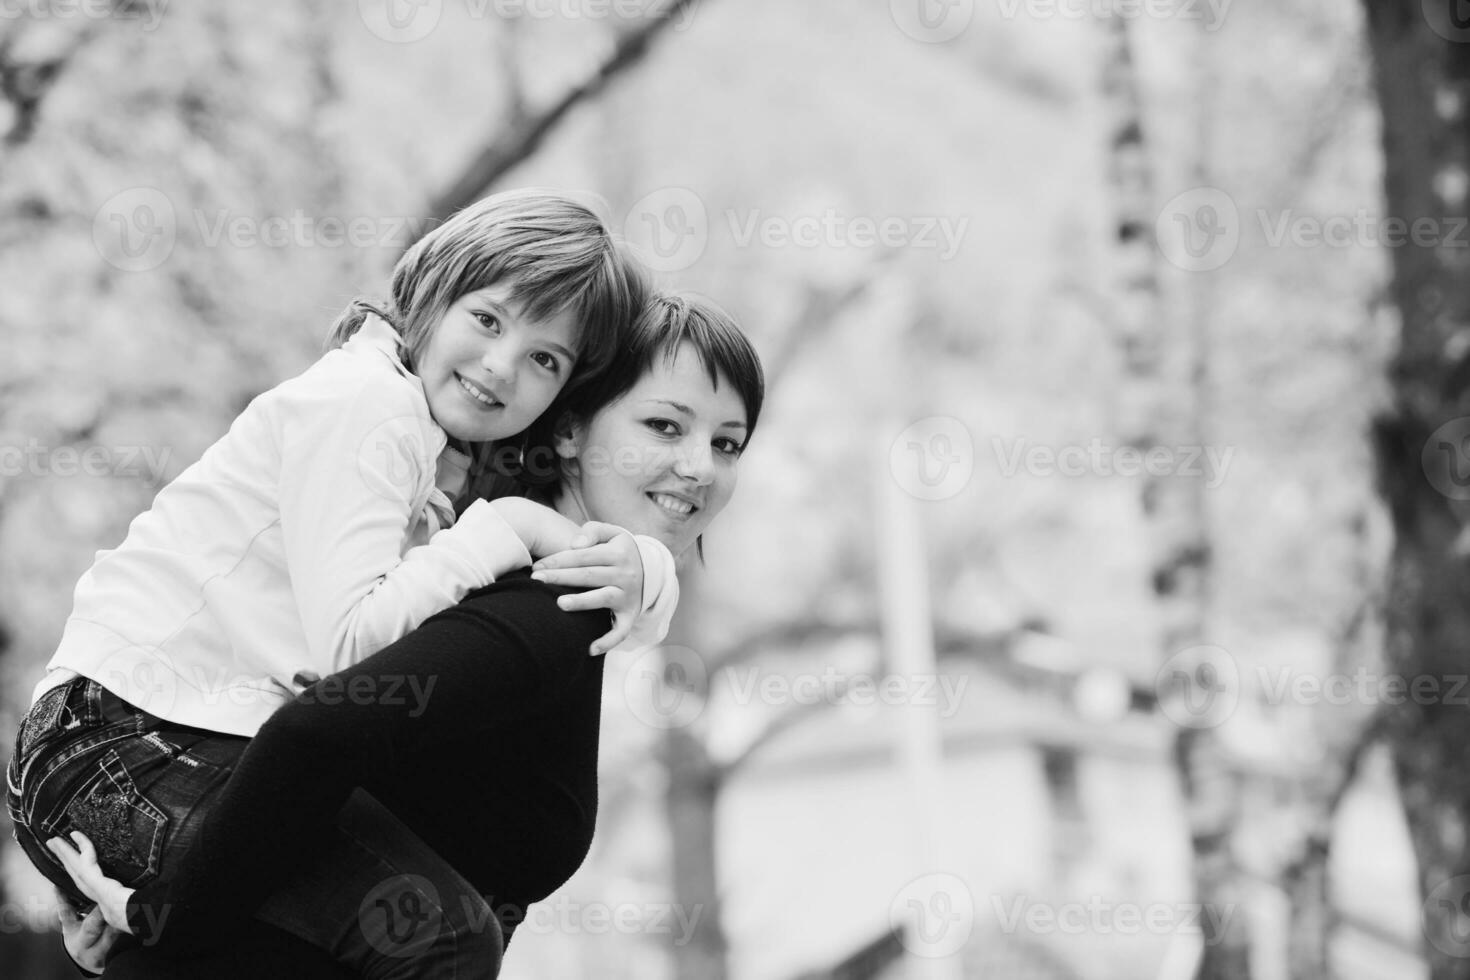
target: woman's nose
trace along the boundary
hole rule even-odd
[[[712,454],[708,444],[701,444],[681,446],[675,452],[674,470],[676,474],[699,485],[706,485],[713,481],[714,470]]]

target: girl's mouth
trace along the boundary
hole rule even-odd
[[[482,408],[489,409],[500,407],[501,403],[479,386],[460,375],[455,374],[455,378],[462,391]]]

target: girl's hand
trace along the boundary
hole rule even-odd
[[[567,550],[580,532],[576,524],[553,509],[522,497],[505,497],[489,502],[493,507],[519,537],[534,560]]]
[[[59,916],[63,934],[64,945],[70,957],[81,970],[95,974],[103,973],[108,955],[122,933],[106,923],[100,906],[95,906],[83,917],[64,894],[58,890]]]
[[[575,611],[606,608],[613,612],[613,628],[592,645],[589,652],[594,656],[607,652],[627,638],[637,617],[641,613],[644,573],[640,551],[632,535],[616,525],[590,522],[582,526],[580,539],[572,541],[572,549],[542,559],[533,565],[532,578],[551,584],[591,588],[588,592],[562,596],[557,603],[564,611]]]
[[[94,847],[84,834],[75,831],[70,835],[76,846],[71,846],[62,837],[52,837],[45,845],[61,862],[80,892],[97,904],[97,910],[106,924],[119,932],[132,934],[127,922],[127,902],[135,890],[106,875],[98,864]]]

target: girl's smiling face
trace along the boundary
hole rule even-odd
[[[728,502],[736,487],[739,458],[747,438],[746,407],[733,385],[721,375],[716,383],[695,349],[686,343],[669,358],[661,356],[630,390],[584,422],[570,422],[558,431],[557,452],[565,461],[564,491],[580,501],[587,517],[660,539],[676,557],[690,546]]]
[[[470,442],[500,440],[519,434],[546,410],[570,376],[576,357],[579,329],[571,310],[564,310],[544,321],[528,320],[510,299],[511,287],[498,284],[463,295],[451,304],[416,360],[416,373],[422,382],[432,417],[452,438]]]

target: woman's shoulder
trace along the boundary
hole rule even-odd
[[[575,647],[584,658],[591,643],[609,630],[609,613],[604,608],[570,613],[561,609],[557,603],[559,596],[582,590],[532,580],[529,568],[522,568],[502,576],[494,582],[470,592],[456,606],[444,611],[449,614],[455,611],[522,632],[539,644],[568,645]]]

